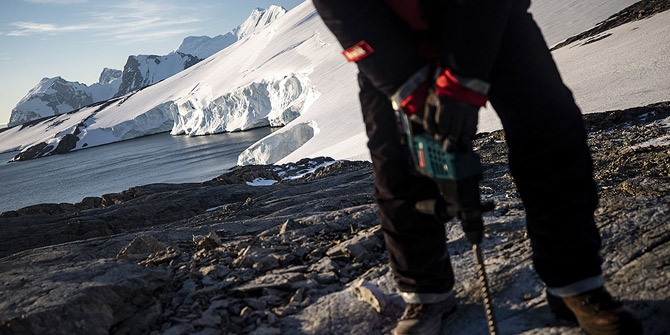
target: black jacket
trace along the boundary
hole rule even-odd
[[[522,1],[529,2],[529,0],[454,0],[445,2],[441,0],[313,0],[314,5],[327,26],[331,30],[345,50],[355,46],[363,40],[373,50],[368,56],[357,61],[360,71],[370,79],[375,87],[389,96],[412,74],[429,62],[438,62],[440,67],[449,68],[457,74],[489,81],[490,72],[495,62],[497,53],[511,6],[511,1]]]

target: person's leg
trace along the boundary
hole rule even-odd
[[[548,301],[551,309],[559,317],[576,318],[582,328],[591,334],[642,334],[641,322],[634,312],[614,299],[604,290],[599,252],[601,241],[593,216],[597,203],[597,188],[592,176],[592,164],[581,114],[569,89],[564,85],[540,31],[527,10],[527,3],[518,0],[504,32],[498,59],[492,74],[490,101],[502,120],[510,152],[510,167],[526,209],[528,230],[533,250],[534,265],[539,275],[548,287]]]
[[[510,151],[509,164],[526,209],[528,230],[534,253],[533,257],[536,270],[548,287],[559,288],[587,280],[591,288],[601,286],[600,236],[593,219],[593,213],[597,205],[597,191],[592,176],[592,165],[581,114],[568,88],[564,85],[537,25],[522,6],[513,10],[505,29],[497,62],[492,73],[490,100],[501,119]]]
[[[390,263],[400,294],[406,303],[405,310],[393,331],[393,335],[424,334],[436,334],[440,332],[443,319],[453,312],[456,303],[452,289],[454,283],[454,276],[447,251],[444,223],[438,221],[435,217],[418,213],[414,208],[416,201],[428,199],[435,199],[440,196],[435,183],[427,178],[417,176],[411,172],[408,153],[402,143],[397,121],[387,96],[373,87],[369,79],[363,75],[359,75],[361,109],[364,116],[375,177],[375,197],[379,207],[380,222]]]
[[[432,216],[421,214],[414,209],[415,203],[420,200],[439,198],[439,192],[434,182],[427,178],[418,176],[410,172],[409,161],[405,147],[402,143],[395,115],[386,95],[376,90],[364,75],[359,75],[361,105],[369,141],[368,146],[370,150],[375,176],[375,197],[379,206],[380,220],[391,265],[401,292],[428,294],[449,292],[454,284],[454,277],[446,247],[444,223],[438,221]]]
[[[534,251],[535,266],[540,276],[549,287],[562,287],[587,280],[585,287],[602,285],[599,254],[600,237],[593,221],[593,212],[597,204],[596,188],[592,176],[592,165],[581,114],[569,90],[563,83],[539,29],[528,12],[530,0],[476,0],[449,2],[443,37],[441,64],[462,75],[489,81],[491,85],[489,97],[503,124],[510,150],[510,167],[527,210],[528,229]],[[470,23],[479,19],[482,23],[470,28]]]

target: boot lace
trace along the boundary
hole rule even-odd
[[[424,304],[409,303],[407,305],[403,315],[402,316],[399,320],[405,320],[416,319],[420,318],[424,305]]]

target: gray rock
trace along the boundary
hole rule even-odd
[[[212,249],[217,248],[222,246],[222,243],[216,232],[211,232],[205,236],[198,235],[193,237],[193,241],[197,246],[198,249]]]
[[[201,268],[198,271],[204,276],[208,276],[215,279],[221,279],[223,278],[231,272],[231,269],[230,269],[224,265],[220,265],[219,264],[215,265],[212,265]]]
[[[180,324],[173,326],[166,330],[163,334],[166,335],[182,335],[191,334],[194,329],[193,325],[187,324]]]
[[[324,257],[317,262],[311,265],[306,271],[313,272],[321,273],[326,272],[333,272],[339,269],[339,265],[332,260],[332,259],[328,257]]]
[[[249,334],[251,335],[277,335],[281,334],[281,330],[277,328],[265,327],[260,327]]]
[[[56,334],[186,334],[222,332],[237,334],[263,333],[300,334],[388,334],[405,306],[395,290],[377,221],[377,209],[372,199],[373,177],[369,162],[337,162],[302,179],[282,181],[268,188],[249,187],[243,180],[257,176],[275,176],[294,165],[239,167],[211,181],[194,184],[141,186],[78,204],[40,205],[0,216],[0,232],[5,237],[0,247],[0,334],[29,334],[50,331]],[[668,278],[670,197],[667,193],[669,149],[644,143],[669,135],[670,131],[658,124],[670,117],[670,103],[644,108],[585,116],[601,200],[595,219],[603,237],[604,268],[609,290],[642,315],[646,334],[664,334],[670,327]],[[485,215],[486,236],[483,245],[500,330],[512,334],[582,334],[576,324],[558,321],[549,313],[544,298],[544,286],[533,270],[523,208],[507,167],[504,132],[478,135],[475,145],[483,160],[485,178],[482,184],[483,195],[496,203],[497,208]],[[446,237],[457,281],[455,288],[459,308],[443,328],[443,333],[487,333],[471,249],[458,223],[449,222]]]
[[[296,230],[302,228],[302,226],[294,220],[292,219],[288,219],[281,227],[279,233],[280,234],[284,234],[289,231],[294,230]]]
[[[181,255],[180,251],[172,247],[166,247],[165,250],[158,251],[151,254],[137,264],[146,266],[149,265],[158,265],[171,262],[172,261],[179,258]],[[124,255],[123,258],[128,260],[127,256]],[[142,255],[134,255],[137,257]],[[158,248],[161,245],[157,245]]]
[[[386,297],[382,291],[378,287],[367,281],[363,280],[356,284],[351,287],[351,289],[354,296],[360,301],[364,302],[368,304],[378,313],[382,313],[386,308],[388,303]]]
[[[344,256],[359,261],[367,260],[372,258],[374,253],[374,248],[381,249],[381,237],[379,228],[375,227],[368,231],[363,232],[357,236],[334,247],[329,249],[325,254],[332,257],[339,256]]]
[[[248,283],[240,286],[235,289],[235,291],[244,292],[261,291],[267,288],[283,290],[291,288],[293,284],[304,279],[304,275],[301,273],[284,273],[280,274],[268,274],[255,279]]]

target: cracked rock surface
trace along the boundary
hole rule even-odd
[[[123,192],[85,200],[78,204],[36,205],[0,216],[0,231],[4,236],[0,251],[0,334],[389,334],[405,305],[394,289],[372,195],[373,175],[370,163],[313,158],[287,165],[238,167],[208,182],[187,184],[157,184],[135,187]],[[613,294],[635,309],[644,320],[645,334],[665,334],[670,327],[670,134],[670,103],[662,103],[633,109],[585,115],[601,199],[595,218],[602,234],[605,277]],[[543,285],[533,270],[523,208],[507,166],[505,136],[499,131],[479,135],[474,146],[482,157],[485,176],[481,189],[483,198],[494,201],[497,208],[485,215],[486,237],[482,245],[501,334],[583,334],[576,324],[555,319],[545,303]],[[487,334],[487,329],[471,248],[457,222],[448,222],[446,239],[455,271],[458,309],[446,322],[442,334]]]

